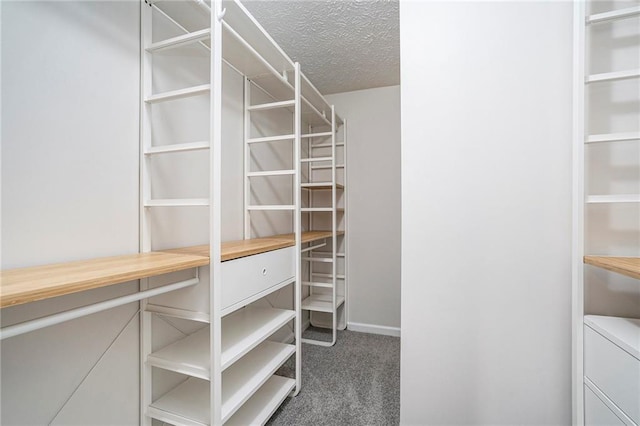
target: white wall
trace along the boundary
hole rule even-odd
[[[433,2],[401,2],[402,132],[402,288],[401,423],[406,425],[443,424],[569,424],[571,420],[571,303],[570,259],[571,225],[571,74],[572,4],[568,2]]]
[[[138,252],[138,176],[139,4],[134,2],[2,2],[2,269],[119,254]],[[2,341],[1,356],[2,424],[136,424],[138,420],[138,338],[137,303]],[[2,326],[95,301],[114,297],[137,290],[137,282],[2,310]]]
[[[400,85],[331,95],[327,96],[328,102],[334,104],[338,113],[347,119],[348,134],[347,147],[348,215],[349,250],[348,254],[349,292],[349,329],[399,335],[400,321]]]

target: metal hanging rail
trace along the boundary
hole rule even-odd
[[[28,321],[0,329],[0,340],[12,337],[47,327],[75,319],[120,306],[177,290],[198,284],[200,280],[197,276],[190,279],[124,296],[86,306]]]

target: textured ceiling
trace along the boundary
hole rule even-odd
[[[241,1],[273,38],[294,61],[300,62],[302,70],[323,94],[336,93],[400,84],[399,25],[399,0],[246,0]]]

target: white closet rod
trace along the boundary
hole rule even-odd
[[[0,329],[0,340],[12,337],[64,322],[134,302],[191,286],[199,283],[199,279],[197,276],[190,279],[148,290],[90,305],[55,314],[10,326]]]

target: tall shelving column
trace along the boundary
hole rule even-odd
[[[219,182],[219,179],[214,179],[214,173],[220,169],[214,166],[214,158],[218,158],[220,149],[211,144],[213,133],[210,133],[209,140],[165,145],[158,146],[154,145],[152,105],[193,97],[208,95],[212,92],[211,83],[154,94],[153,75],[153,57],[158,52],[181,48],[190,44],[199,43],[206,47],[202,41],[211,39],[211,28],[207,28],[191,33],[155,6],[156,12],[170,23],[175,25],[186,34],[159,41],[154,41],[153,20],[154,6],[145,0],[141,2],[141,96],[140,166],[140,251],[146,253],[153,249],[152,223],[153,210],[159,208],[182,208],[209,207],[212,201],[215,206],[215,184],[211,182],[209,198],[183,199],[153,198],[151,164],[155,157],[191,151],[209,151],[211,176],[209,180]],[[148,362],[153,348],[152,329],[152,318],[157,307],[149,303],[148,298],[140,301],[140,369],[141,373],[140,424],[151,425],[151,419],[147,412],[152,403],[152,365]],[[163,306],[158,313],[199,321],[208,321],[210,316],[205,313],[190,312]],[[209,235],[217,234],[214,217],[218,218],[220,214],[214,213],[214,208],[209,208],[209,213],[211,225]],[[211,288],[214,277],[210,267],[209,279],[199,285]],[[150,279],[141,279],[140,284],[141,291],[150,288]],[[211,119],[211,128],[216,127]],[[214,245],[215,237],[209,241]]]
[[[256,104],[252,104],[252,81],[248,78],[244,77],[244,151],[244,240],[252,239],[252,212],[261,211],[267,212],[288,211],[292,212],[292,219],[293,235],[295,243],[295,280],[293,284],[293,310],[296,312],[293,331],[296,349],[295,354],[295,372],[296,387],[293,395],[298,395],[301,388],[301,309],[300,252],[301,242],[300,193],[296,190],[300,184],[300,150],[301,118],[300,65],[296,62],[294,66],[293,99],[283,100]],[[292,169],[252,171],[252,146],[259,144],[267,144],[284,141],[291,141]],[[272,204],[268,205],[260,204],[257,196],[255,204],[252,199],[252,179],[266,179],[277,176],[291,176],[292,200],[293,204]],[[260,137],[252,137],[252,117],[260,112],[285,109],[292,113],[293,133],[284,135],[276,135]]]
[[[346,133],[343,121],[337,117],[334,106],[331,106],[331,119],[327,126],[330,130],[316,132],[316,128],[310,127],[309,132],[303,136],[307,141],[307,158],[301,161],[307,165],[307,182],[301,184],[301,189],[308,192],[307,206],[300,210],[308,215],[308,225],[311,230],[317,230],[318,226],[326,226],[326,220],[315,216],[331,213],[328,227],[331,232],[330,251],[324,250],[328,242],[309,246],[303,249],[305,256],[301,259],[308,263],[309,280],[303,283],[310,293],[302,302],[302,309],[309,312],[311,324],[330,328],[332,332],[331,340],[327,341],[305,338],[302,342],[323,346],[331,346],[335,344],[339,325],[338,310],[346,305],[346,251],[345,232],[338,229],[339,223],[346,224],[346,168],[346,148],[344,144]],[[338,166],[337,135],[339,122],[343,128],[343,165],[343,183],[339,183],[337,173]],[[327,321],[314,324],[315,315],[331,316]],[[343,274],[339,275],[338,264],[339,257],[343,262]],[[317,150],[329,151],[329,155],[315,156]],[[338,248],[340,244],[345,251],[338,257]],[[316,263],[325,267],[319,270],[315,267]],[[344,325],[346,328],[346,309],[344,309]],[[341,197],[343,207],[339,207],[338,202]],[[324,202],[322,207],[315,204],[319,201]],[[342,287],[338,286],[341,279]],[[327,263],[329,267],[328,272],[326,267]],[[330,142],[325,141],[330,137]]]
[[[574,6],[574,91],[573,239],[572,290],[573,294],[572,389],[573,424],[581,425],[606,424],[635,425],[640,423],[640,314],[636,307],[640,301],[640,280],[640,264],[640,184],[640,111],[624,105],[638,105],[640,96],[640,47],[637,41],[640,34],[640,5],[602,11],[595,8],[617,3],[575,1]],[[615,173],[621,166],[624,173]],[[628,45],[635,38],[635,46]]]

